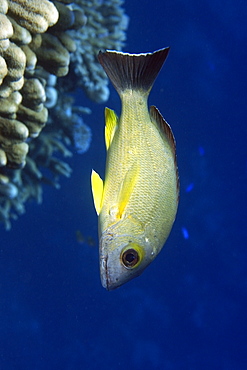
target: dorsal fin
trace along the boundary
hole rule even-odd
[[[151,53],[133,54],[107,50],[106,52],[99,52],[98,59],[118,93],[121,95],[124,90],[129,89],[136,89],[141,90],[145,93],[148,94],[163,64],[167,57],[170,48],[168,47]]]
[[[177,191],[179,195],[179,178],[177,165],[176,150],[176,144],[175,139],[170,126],[163,117],[161,113],[159,111],[155,106],[151,106],[150,109],[150,113],[151,121],[152,121],[156,124],[167,141],[168,142],[173,154],[174,158],[174,162],[176,170],[177,178]]]
[[[165,120],[160,112],[155,106],[151,106],[150,109],[150,114],[151,120],[155,122],[155,123],[159,128],[160,130],[167,140],[171,148],[174,155],[175,157],[176,153],[176,146],[175,139],[170,126]]]
[[[106,107],[105,110],[105,139],[106,149],[108,150],[110,146],[114,136],[118,123],[118,118],[115,112],[112,110]]]

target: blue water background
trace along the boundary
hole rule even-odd
[[[154,86],[149,103],[157,106],[172,127],[176,139],[181,188],[180,203],[176,221],[168,241],[158,257],[140,277],[113,292],[107,292],[101,286],[99,277],[97,235],[97,219],[93,206],[89,181],[91,168],[104,175],[105,155],[103,137],[104,105],[93,104],[80,92],[77,96],[77,102],[92,109],[93,113],[85,119],[92,129],[93,141],[89,151],[83,155],[75,154],[70,163],[73,168],[73,177],[61,181],[62,189],[44,188],[43,204],[28,203],[26,214],[12,224],[11,232],[0,230],[0,370],[19,370],[127,369],[208,369],[241,370],[247,368],[247,311],[246,168],[246,73],[247,5],[245,1],[223,0],[192,1],[174,0],[161,1],[131,0],[125,4],[130,23],[125,51],[137,53],[150,51],[171,45],[170,55]],[[119,98],[111,86],[111,96],[106,105],[120,113]],[[78,229],[88,243],[78,243],[76,236]]]

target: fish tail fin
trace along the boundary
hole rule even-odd
[[[103,68],[120,96],[123,92],[125,89],[140,90],[147,94],[150,92],[155,80],[165,61],[169,52],[170,48],[168,47],[156,51],[152,53],[140,54],[131,54],[114,51],[99,52],[98,59]]]

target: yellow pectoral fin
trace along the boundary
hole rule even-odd
[[[110,146],[114,136],[118,123],[118,118],[115,112],[112,110],[108,108],[105,108],[105,137],[106,149],[108,150]]]
[[[103,181],[98,174],[93,170],[92,169],[91,178],[91,183],[93,198],[96,211],[97,215],[99,215],[102,206],[103,188],[104,186]]]
[[[124,179],[122,184],[121,187],[118,199],[118,217],[121,218],[125,209],[128,204],[138,177],[139,171],[139,166],[135,163],[134,163],[127,172]]]

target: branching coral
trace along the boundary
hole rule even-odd
[[[125,14],[121,4],[124,2],[120,0],[107,0],[103,1],[93,0],[77,0],[76,5],[72,6],[78,13],[78,8],[83,9],[83,13],[79,17],[86,22],[86,27],[78,30],[71,30],[70,32],[77,46],[76,50],[71,57],[73,69],[77,77],[78,85],[82,87],[89,98],[97,102],[103,102],[107,100],[109,96],[108,84],[108,80],[103,70],[97,61],[97,54],[100,49],[107,49],[121,50],[126,37],[125,32],[128,25],[128,18]]]
[[[58,179],[60,175],[70,176],[71,168],[63,161],[55,156],[59,152],[66,157],[72,154],[66,147],[72,145],[81,153],[88,148],[91,138],[91,131],[83,122],[81,114],[87,112],[86,108],[72,106],[74,101],[65,94],[81,86],[89,97],[97,102],[105,101],[108,97],[107,79],[97,61],[96,56],[100,48],[108,48],[121,49],[125,36],[125,31],[128,21],[121,6],[122,0],[93,1],[89,0],[75,0],[72,5],[70,0],[53,1],[45,0],[1,0],[0,5],[0,219],[9,229],[11,219],[24,212],[26,201],[31,198],[41,199],[43,183],[49,183],[58,188]],[[49,179],[43,175],[43,168],[49,168],[51,175]],[[67,76],[60,81],[57,77]]]

